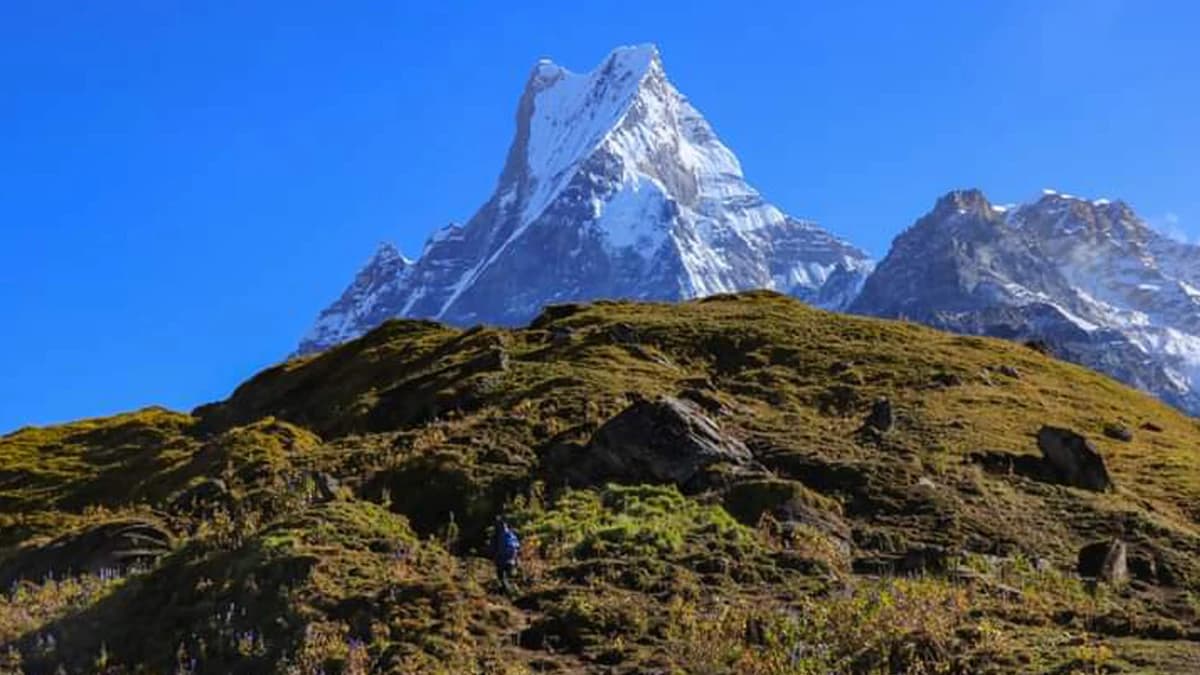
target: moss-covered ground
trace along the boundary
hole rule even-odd
[[[154,409],[46,428],[28,428],[0,438],[0,574],[9,574],[0,599],[0,672],[66,673],[763,673],[1200,672],[1200,423],[1100,375],[1005,341],[949,335],[909,324],[828,314],[773,293],[748,293],[674,305],[606,302],[551,308],[526,328],[457,330],[426,322],[393,321],[355,342],[267,369],[238,388],[229,399],[186,414]],[[743,442],[755,456],[756,473],[691,485],[586,481],[563,467],[601,425],[639,398],[682,395],[702,400],[722,432]],[[69,569],[33,578],[16,573],[101,523],[151,522],[170,533],[170,551],[150,564],[77,573]],[[1035,434],[1045,424],[1074,429],[1094,442],[1117,488],[1093,493],[1059,484],[1028,468],[1040,461]],[[521,571],[513,594],[498,592],[486,554],[490,523],[505,512],[524,536]],[[1130,544],[1131,580],[1113,585],[1078,578],[1075,558],[1082,545],[1118,538]],[[864,433],[862,421],[880,396],[892,401],[896,424],[886,433]],[[1134,430],[1129,442],[1104,435],[1112,424]]]

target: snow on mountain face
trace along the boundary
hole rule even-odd
[[[891,250],[850,307],[852,312],[910,319],[959,332],[1046,341],[1061,356],[1109,374],[1195,414],[1200,414],[1200,294],[1195,293],[1200,275],[1200,247],[1177,242],[1154,231],[1121,201],[1088,201],[1049,190],[1033,204],[994,208],[978,190],[952,192],[941,199],[932,211],[896,239]]]
[[[462,325],[476,323],[520,324],[529,320],[548,302],[602,298],[674,300],[752,288],[773,288],[827,308],[843,308],[857,292],[873,265],[864,253],[814,225],[785,215],[745,182],[739,163],[701,115],[668,81],[656,48],[649,45],[618,48],[590,73],[576,74],[543,59],[534,68],[518,105],[516,133],[494,194],[464,226],[447,226],[430,237],[418,261],[397,265],[398,254],[374,258],[337,303],[325,310],[300,346],[301,353],[319,350],[363,333],[389,317],[431,318]]]
[[[319,342],[333,344],[353,338],[358,334],[359,326],[366,324],[378,324],[390,316],[390,304],[404,286],[405,279],[412,268],[412,262],[406,258],[391,244],[383,243],[357,276],[351,285],[335,303],[321,313],[312,329],[304,339],[304,343]]]

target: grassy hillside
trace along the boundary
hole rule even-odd
[[[0,672],[222,673],[455,673],[1198,672],[1200,662],[1200,423],[1102,376],[1009,342],[944,334],[913,325],[827,314],[771,293],[748,293],[677,305],[606,303],[551,308],[524,330],[456,330],[426,322],[392,321],[358,341],[261,372],[224,401],[184,414],[154,409],[49,428],[29,428],[0,440]],[[614,417],[665,398],[687,400],[738,459],[702,463],[686,480],[669,479],[651,462],[629,460],[615,434]],[[1101,455],[1116,488],[1101,493],[1067,486],[1044,466],[1035,435],[1046,424],[1086,435]],[[496,591],[485,551],[493,516],[509,514],[525,538],[519,591],[507,598]],[[1099,583],[1076,574],[1080,548],[1115,538],[1128,544],[1129,580]],[[879,398],[890,401],[895,424],[881,432],[863,425]]]

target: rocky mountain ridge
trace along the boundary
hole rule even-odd
[[[1200,414],[1200,247],[1178,242],[1156,232],[1121,201],[1087,200],[1049,190],[1032,203],[1007,207],[992,205],[979,190],[953,191],[939,200],[932,211],[895,239],[892,248],[848,309],[852,312],[913,320],[950,331],[1042,342],[1057,355],[1108,374],[1195,414]]]

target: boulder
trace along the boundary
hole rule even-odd
[[[1159,583],[1160,578],[1157,561],[1154,555],[1144,550],[1135,549],[1128,554],[1127,566],[1131,577],[1145,583],[1153,584]]]
[[[227,507],[232,500],[230,491],[225,481],[217,478],[206,478],[185,489],[170,501],[171,511],[184,512],[211,513],[221,507]]]
[[[1053,352],[1049,344],[1042,340],[1029,340],[1024,342],[1024,346],[1034,351],[1047,356],[1053,356]]]
[[[836,361],[829,366],[829,374],[836,375],[850,370],[854,367],[854,363],[849,361]]]
[[[12,555],[0,569],[0,585],[6,588],[19,580],[40,581],[46,578],[86,574],[121,574],[136,566],[148,566],[172,549],[172,535],[157,523],[146,520],[120,520],[93,526],[58,538],[44,545],[22,550]]]
[[[842,517],[838,503],[809,489],[800,482],[774,478],[764,478],[737,483],[731,487],[724,497],[724,508],[744,525],[755,526],[766,513],[777,522],[783,532],[793,532],[800,526],[806,526],[831,537],[848,548],[852,540],[851,528]]]
[[[507,371],[509,366],[509,359],[506,350],[501,346],[491,346],[481,355],[472,360],[467,366],[467,370],[471,372],[502,371]]]
[[[846,416],[857,408],[859,397],[856,389],[850,386],[840,384],[831,386],[819,394],[816,402],[818,407],[823,414]]]
[[[864,423],[864,427],[883,433],[890,431],[894,425],[894,412],[890,399],[885,397],[877,399],[873,404],[871,411]]]
[[[945,372],[938,372],[933,375],[931,380],[934,385],[940,387],[957,387],[962,386],[964,382],[961,376],[955,373]]]
[[[335,501],[339,499],[341,492],[340,482],[332,476],[322,471],[313,472],[312,477],[317,496],[319,502],[326,502]]]
[[[1083,547],[1078,554],[1077,570],[1080,576],[1095,579],[1112,584],[1120,584],[1128,580],[1129,576],[1128,561],[1128,547],[1122,540],[1112,540],[1091,543]]]
[[[711,465],[724,464],[747,467],[753,464],[752,454],[742,442],[726,433],[695,402],[672,397],[664,397],[657,400],[639,400],[602,425],[592,437],[582,462],[567,470],[578,478],[590,483],[605,480],[623,480],[637,482],[666,482],[686,485]]]
[[[1071,486],[1094,491],[1108,491],[1113,485],[1102,457],[1085,437],[1070,430],[1045,425],[1038,431],[1037,442],[1043,456],[1061,483]]]
[[[942,573],[952,567],[951,562],[956,560],[958,556],[942,546],[930,544],[916,546],[906,551],[896,566],[896,571],[905,574]]]
[[[997,368],[998,372],[1008,377],[1015,379],[1020,379],[1021,377],[1019,370],[1015,367],[1011,365],[1004,364]]]
[[[621,322],[613,325],[609,328],[608,335],[613,343],[625,345],[635,345],[640,343],[640,339],[636,329],[629,324]]]
[[[529,329],[543,329],[548,327],[555,322],[575,315],[587,309],[588,305],[584,303],[561,303],[557,304],[548,304],[542,310],[529,324]]]
[[[1104,426],[1103,432],[1106,437],[1124,442],[1131,442],[1133,439],[1133,432],[1126,426],[1122,424],[1111,423]]]

